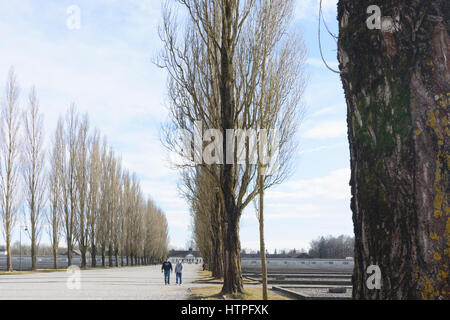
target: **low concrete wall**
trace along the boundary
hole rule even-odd
[[[267,259],[267,269],[281,269],[286,270],[293,269],[298,270],[307,269],[322,270],[320,269],[343,271],[352,271],[354,267],[354,260],[338,259],[300,259],[293,258],[289,259]],[[249,270],[261,268],[261,259],[254,259],[244,258],[240,261],[243,268]]]

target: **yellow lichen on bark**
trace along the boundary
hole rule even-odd
[[[435,259],[433,260],[439,261],[443,258],[441,256],[438,252],[434,252],[433,258]]]
[[[421,293],[423,299],[434,299],[441,296],[446,296],[448,292],[448,266],[444,262],[450,255],[450,251],[449,247],[450,243],[450,219],[443,220],[444,214],[447,218],[449,214],[448,197],[446,190],[446,185],[448,177],[448,165],[449,163],[448,152],[445,147],[445,139],[449,134],[448,121],[448,117],[445,111],[448,105],[447,95],[436,95],[436,108],[427,112],[428,118],[425,123],[429,127],[428,132],[432,134],[437,144],[435,168],[435,177],[433,185],[434,196],[433,203],[433,215],[435,220],[430,222],[430,237],[434,242],[433,260],[437,269],[431,277],[422,276],[419,281],[422,288]],[[440,227],[445,223],[445,228]],[[444,109],[444,115],[442,115],[442,109]]]

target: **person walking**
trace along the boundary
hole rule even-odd
[[[161,270],[163,274],[164,271],[164,275],[165,285],[169,285],[170,283],[170,274],[172,271],[172,265],[170,261],[169,262],[167,257],[166,260],[163,262]]]
[[[175,268],[176,278],[176,284],[182,285],[182,274],[183,266],[180,260],[178,260]]]

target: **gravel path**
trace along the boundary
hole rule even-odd
[[[187,298],[189,288],[197,285],[192,283],[197,277],[197,271],[201,269],[199,265],[184,265],[182,286],[175,285],[175,273],[171,274],[171,284],[166,287],[160,266],[101,269],[97,269],[80,271],[79,276],[80,281],[76,282],[76,274],[65,272],[39,273],[19,275],[0,275],[0,300],[13,299],[63,300],[68,299],[107,300],[127,299],[152,300],[182,300]],[[76,288],[79,283],[80,288]]]

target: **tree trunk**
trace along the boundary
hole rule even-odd
[[[71,266],[72,264],[72,248],[71,237],[67,237],[67,252],[68,266]]]
[[[212,269],[212,276],[217,279],[221,279],[223,276],[223,259],[222,261],[223,254],[222,245],[221,241],[216,241],[216,244],[214,245]]]
[[[32,271],[36,271],[37,268],[36,263],[36,238],[34,218],[34,214],[32,214],[31,223],[31,249],[30,247],[31,253],[31,267]],[[34,204],[31,205],[34,206]]]
[[[221,207],[218,195],[217,194],[216,201],[216,210],[212,213],[211,218],[211,226],[213,231],[212,248],[212,253],[211,257],[212,259],[211,264],[212,270],[212,276],[217,279],[221,279],[223,276],[223,254],[222,241],[223,237],[222,232],[222,227],[220,222],[220,218],[222,213]]]
[[[55,228],[53,228],[52,233],[53,240],[52,241],[53,263],[54,261],[53,266],[55,270],[58,269],[58,237],[57,232]]]
[[[12,262],[11,245],[10,246],[11,239],[9,226],[7,226],[6,233],[6,243],[7,261],[7,265],[6,265],[8,273],[13,271]]]
[[[105,267],[106,265],[105,259],[106,259],[105,255],[105,251],[103,249],[101,254],[102,256],[102,267]]]
[[[31,267],[33,271],[36,271],[37,267],[36,262],[36,246],[35,241],[32,240],[31,247],[31,262],[32,266]]]
[[[223,254],[224,282],[222,290],[222,294],[232,294],[243,293],[243,285],[241,269],[240,249],[239,226],[239,221],[240,213],[238,213],[236,207],[236,211],[231,211],[231,214],[226,214],[227,220],[224,221],[223,230],[224,230],[223,237],[224,235],[223,246]]]
[[[53,267],[56,271],[58,268],[58,251],[57,247],[53,247],[52,254],[53,252]]]
[[[91,267],[94,268],[96,267],[96,248],[94,244],[91,244]]]
[[[260,244],[260,250],[262,273],[262,294],[263,300],[268,300],[267,281],[266,257],[266,252],[264,238],[264,176],[262,173],[261,169],[258,170],[259,186],[260,189],[259,194],[259,222]]]
[[[109,267],[113,267],[113,261],[112,256],[113,258],[113,252],[112,247],[113,246],[109,245],[108,252],[109,263]]]
[[[86,247],[81,247],[80,245],[81,261],[81,268],[84,269],[85,269],[87,265],[86,258]]]
[[[230,294],[243,293],[243,287],[241,270],[240,255],[239,222],[241,215],[241,211],[236,205],[236,200],[234,194],[234,169],[232,164],[224,164],[221,168],[221,185],[223,196],[223,225],[224,239],[223,243],[224,257],[224,284],[222,290],[222,294]],[[232,42],[232,30],[234,25],[232,3],[229,1],[224,1],[222,19],[222,32],[221,36],[222,44],[220,51],[221,62],[220,71],[220,88],[222,128],[222,133],[225,138],[227,129],[234,128],[234,112],[236,105],[234,98],[233,85],[233,64],[234,50]],[[224,155],[223,159],[227,159],[227,148],[226,139],[223,139],[223,145]]]
[[[348,107],[348,129],[351,159],[351,177],[352,207],[355,236],[355,266],[353,278],[353,298],[358,299],[449,299],[448,267],[450,226],[448,200],[448,152],[449,148],[448,105],[450,95],[449,68],[450,61],[448,28],[449,8],[447,0],[410,1],[402,0],[378,1],[383,17],[400,17],[400,29],[392,32],[384,30],[369,30],[364,22],[370,16],[366,14],[368,3],[360,0],[340,0],[338,7],[338,17],[340,25],[339,42],[339,56],[341,75]],[[370,290],[366,284],[369,265],[377,265],[381,271],[381,288]]]

